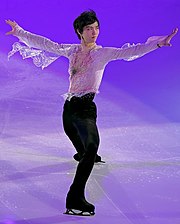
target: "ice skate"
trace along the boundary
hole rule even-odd
[[[82,158],[81,154],[80,156],[79,153],[76,153],[73,157],[75,160],[79,162]],[[95,163],[104,163],[106,162],[101,160],[101,156],[97,155],[96,156]]]
[[[66,212],[63,214],[71,215],[86,216],[90,216],[95,215],[95,206],[86,201],[85,197],[83,196],[79,197],[77,194],[73,194],[69,192],[66,199]]]
[[[82,211],[74,209],[67,209],[65,213],[63,214],[69,215],[84,216],[91,216],[95,215],[95,212],[94,211],[88,212],[90,211],[86,212],[88,211]]]

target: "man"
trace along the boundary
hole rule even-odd
[[[145,44],[127,45],[120,48],[103,47],[96,44],[99,33],[99,21],[94,11],[86,11],[76,18],[74,22],[74,28],[77,35],[80,40],[80,44],[58,44],[44,37],[30,33],[24,30],[15,22],[8,20],[5,22],[12,27],[12,31],[7,33],[18,37],[26,46],[22,46],[19,42],[13,45],[13,50],[9,53],[9,57],[18,51],[24,58],[29,57],[33,58],[33,62],[38,66],[45,67],[61,56],[66,56],[69,60],[69,64],[70,84],[68,93],[64,95],[66,100],[64,105],[63,120],[64,130],[72,142],[78,153],[75,155],[75,159],[79,161],[74,179],[66,198],[66,214],[81,215],[95,215],[95,206],[86,201],[85,196],[85,186],[92,170],[93,169],[94,161],[98,160],[97,154],[99,143],[99,136],[96,124],[97,111],[96,106],[93,100],[100,86],[105,67],[110,61],[119,59],[132,60],[142,56],[156,49],[166,46],[170,46],[170,41],[177,32],[177,28],[168,36],[164,36],[150,37]],[[53,52],[53,56],[48,54]]]

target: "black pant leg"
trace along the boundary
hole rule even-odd
[[[73,120],[74,120],[73,116],[73,112],[72,107],[70,102],[66,101],[64,106],[63,115],[63,124],[64,130],[66,134],[69,138],[74,146],[77,152],[82,156],[84,154],[85,150],[84,144],[83,143],[80,137],[77,129],[74,124]]]
[[[77,132],[83,144],[85,152],[83,157],[78,165],[74,179],[74,180],[71,186],[71,191],[78,193],[81,195],[84,195],[84,191],[86,183],[93,168],[94,162],[98,148],[99,144],[99,137],[98,130],[96,124],[96,119],[97,115],[96,110],[96,106],[94,102],[83,103],[79,102],[78,104],[72,104],[68,102],[69,103],[65,103],[65,109],[63,114],[65,131],[70,135],[67,136],[73,135],[73,129],[69,130],[66,130],[72,125],[75,129]],[[72,124],[68,127],[67,122],[71,123]],[[66,105],[68,105],[68,110],[66,110]],[[66,120],[69,116],[69,118],[68,122]]]
[[[84,119],[86,120],[81,120],[77,122],[78,129],[80,133],[81,138],[82,138],[85,145],[85,152],[83,157],[79,163],[77,167],[77,168],[73,183],[71,187],[71,190],[84,194],[84,191],[86,183],[90,175],[94,165],[94,163],[98,149],[99,143],[99,136],[95,121],[90,119]]]

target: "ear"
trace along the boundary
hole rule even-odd
[[[77,28],[77,32],[81,37],[81,34]]]
[[[77,33],[79,34],[81,39],[84,39],[82,35],[77,28]]]

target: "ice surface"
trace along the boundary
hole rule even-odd
[[[135,97],[109,84],[105,83],[101,92],[95,99],[98,106],[98,123],[101,139],[99,153],[106,162],[105,164],[99,164],[95,165],[87,186],[87,199],[96,205],[96,215],[92,217],[77,217],[64,215],[65,207],[65,197],[72,180],[77,164],[72,158],[75,152],[70,142],[63,131],[61,115],[63,106],[63,99],[60,95],[64,93],[68,86],[68,78],[49,70],[42,71],[27,62],[15,58],[8,62],[5,54],[1,54],[0,81],[0,167],[1,171],[0,178],[0,224],[57,224],[61,223],[96,224],[104,223],[121,224],[180,224],[180,215],[179,211],[180,193],[179,187],[180,181],[180,173],[179,169],[180,161],[179,151],[180,147],[180,124],[172,121],[152,107],[147,102],[143,103]]]

